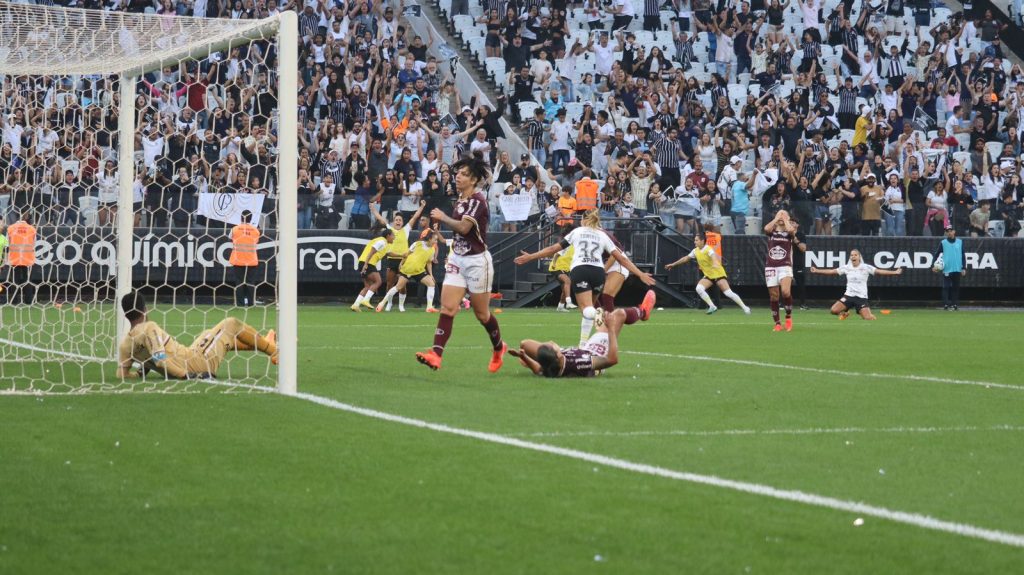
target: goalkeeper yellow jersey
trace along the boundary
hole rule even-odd
[[[703,248],[693,250],[691,254],[696,260],[698,265],[705,277],[712,280],[722,278],[726,276],[726,272],[720,262],[715,260],[715,250],[709,245],[705,244]]]
[[[432,260],[436,249],[430,246],[424,241],[417,241],[410,246],[408,250],[408,254],[399,269],[400,273],[407,276],[413,276],[425,273],[427,266]]]
[[[549,272],[568,272],[570,269],[572,260],[574,253],[574,246],[570,246],[562,251],[554,257],[549,265]]]
[[[368,263],[375,267],[388,253],[388,249],[389,245],[384,237],[378,237],[371,240],[364,248],[358,260],[361,263]],[[377,250],[371,258],[370,254],[372,250]]]

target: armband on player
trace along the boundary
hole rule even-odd
[[[151,356],[153,361],[156,362],[163,361],[167,359],[167,355],[165,351],[159,351]]]

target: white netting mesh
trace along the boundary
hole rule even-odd
[[[0,71],[11,74],[114,74],[147,68],[150,63],[161,59],[203,54],[230,42],[244,43],[244,38],[260,38],[270,25],[265,21],[181,17],[172,15],[156,15],[80,9],[66,9],[26,4],[0,3]]]
[[[133,285],[150,299],[150,318],[186,347],[203,331],[232,316],[264,333],[277,326],[276,297],[278,120],[275,28],[262,23],[109,13],[0,3],[0,213],[9,225],[24,214],[37,229],[36,264],[31,269],[0,267],[0,391],[59,392],[120,391],[196,391],[237,389],[194,380],[173,382],[151,372],[145,380],[124,383],[116,374],[118,305],[116,301],[118,180],[121,166],[134,171],[134,248]],[[261,236],[258,265],[243,277],[229,264],[231,230],[244,205],[258,216]],[[230,351],[215,375],[220,380],[273,387],[276,371],[265,354]],[[119,71],[155,70],[139,77],[134,92],[135,129],[129,134],[119,133]],[[124,136],[134,140],[134,156],[121,162],[119,144]],[[202,56],[175,61],[174,53]]]

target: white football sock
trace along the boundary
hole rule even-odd
[[[388,306],[390,306],[393,298],[397,291],[397,287],[392,287],[394,288],[389,289],[383,298],[383,302]]]
[[[358,296],[354,303],[354,305],[358,305],[357,306],[361,304],[365,296],[362,294]]]
[[[374,291],[369,289],[364,297],[364,301],[367,303],[370,303],[373,295],[374,295]]]
[[[400,309],[404,309],[404,304],[406,300],[407,296],[407,293],[399,293],[399,305]]]
[[[435,287],[428,285],[426,294],[427,306],[429,308],[433,307],[434,296],[435,292]]]
[[[703,286],[698,284],[695,289],[697,293],[704,302],[711,308],[715,308],[714,304],[712,300]]]
[[[724,295],[736,303],[739,307],[744,308],[746,307],[744,303],[738,294],[737,294],[732,290],[730,289],[723,292],[723,296]]]
[[[571,297],[566,297],[565,299],[565,303],[568,305],[572,303],[572,301]]]
[[[582,312],[583,318],[581,321],[580,334],[580,346],[584,345],[589,339],[593,326],[595,318],[597,314],[596,309],[591,306],[587,306]]]

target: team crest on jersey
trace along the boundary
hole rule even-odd
[[[777,260],[784,259],[787,253],[785,249],[777,246],[775,246],[769,250],[768,254],[770,258]]]

